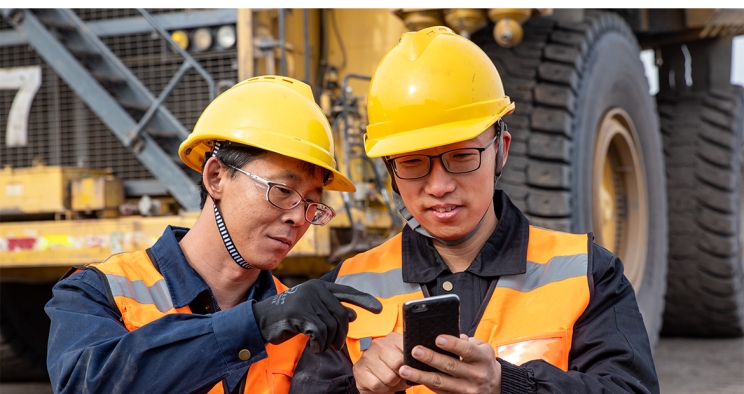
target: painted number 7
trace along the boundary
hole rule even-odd
[[[27,145],[27,135],[28,119],[32,103],[36,93],[41,85],[42,77],[41,66],[29,66],[31,67],[0,68],[0,89],[7,90],[18,90],[12,103],[9,111],[6,133],[6,147],[21,147]]]

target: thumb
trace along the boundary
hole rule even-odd
[[[326,282],[322,282],[325,287],[340,301],[349,303],[358,306],[376,314],[382,312],[382,304],[372,295],[357,290],[349,286]]]
[[[346,307],[346,308],[348,312],[348,320],[349,322],[353,322],[357,318],[357,314],[356,313],[352,308]]]

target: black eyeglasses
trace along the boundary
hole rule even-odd
[[[305,219],[310,223],[314,225],[325,225],[335,216],[335,212],[330,206],[320,203],[308,201],[302,197],[300,193],[284,184],[270,181],[231,165],[225,164],[227,166],[247,175],[253,182],[258,192],[265,191],[265,199],[270,203],[276,207],[285,210],[289,210],[295,208],[301,203],[305,202]]]
[[[456,174],[476,171],[480,167],[482,152],[488,149],[498,138],[501,133],[497,133],[495,137],[484,147],[480,148],[464,148],[456,149],[444,152],[438,155],[409,155],[386,159],[391,163],[396,176],[401,179],[408,180],[421,178],[427,176],[430,172],[432,159],[440,158],[446,171]]]

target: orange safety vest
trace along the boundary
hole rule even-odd
[[[165,279],[154,266],[144,250],[114,255],[102,263],[91,265],[105,275],[106,283],[122,316],[122,320],[128,330],[132,331],[168,314],[177,313],[192,313],[188,306],[178,308],[174,307]],[[293,373],[308,340],[305,335],[298,335],[278,345],[266,344],[267,357],[252,364],[247,375],[246,393],[264,393],[271,394],[288,393]],[[221,381],[208,392],[211,394],[224,393]],[[274,282],[278,293],[288,289],[274,276]]]
[[[585,234],[568,234],[530,226],[527,253],[527,269],[525,274],[500,276],[475,331],[475,337],[490,344],[499,357],[517,365],[532,360],[544,360],[564,371],[568,370],[568,355],[570,351],[574,324],[586,308],[589,302],[588,253],[591,238]],[[373,339],[383,337],[392,332],[403,333],[402,304],[410,300],[425,298],[418,283],[404,283],[402,277],[402,235],[398,234],[380,246],[345,261],[339,270],[336,283],[348,285],[373,295],[383,304],[383,311],[377,315],[352,305],[358,316],[350,325],[347,340],[347,347],[353,363],[357,362]],[[430,392],[422,386],[409,388],[408,393],[426,393]]]

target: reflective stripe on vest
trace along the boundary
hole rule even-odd
[[[382,273],[361,272],[338,277],[336,283],[353,287],[360,291],[368,293],[378,298],[383,299],[418,291],[421,287],[417,284],[406,283],[401,280],[402,272],[402,268],[396,268],[389,271]]]
[[[132,331],[168,314],[175,313],[192,313],[189,307],[174,308],[166,281],[153,265],[145,250],[114,255],[101,264],[91,265],[104,274],[107,281],[107,285],[122,316],[122,320],[128,330]],[[268,344],[266,347],[267,357],[252,364],[249,369],[246,382],[246,393],[262,393],[271,394],[288,393],[294,370],[305,347],[308,338],[303,335],[298,335],[279,345]],[[221,381],[208,392],[214,394],[223,393],[223,385]],[[278,293],[288,289],[274,277],[274,282]]]
[[[528,361],[542,359],[566,371],[574,324],[589,303],[588,256],[591,237],[584,234],[568,234],[530,226],[526,273],[517,275],[507,275],[500,277],[475,331],[475,337],[491,344],[499,357],[518,365]],[[359,317],[350,324],[347,346],[353,362],[358,361],[371,339],[383,337],[392,332],[402,333],[402,304],[408,300],[424,298],[419,284],[404,283],[402,279],[402,234],[398,235],[376,248],[347,260],[341,266],[336,282],[352,286],[376,296],[383,305],[383,312],[377,315],[353,306]],[[408,392],[422,392],[419,387]]]
[[[168,312],[173,306],[167,285],[164,279],[158,281],[151,286],[146,286],[143,280],[138,280],[130,281],[127,277],[110,274],[106,274],[109,287],[113,297],[124,297],[132,299],[141,304],[153,304],[161,312]]]

